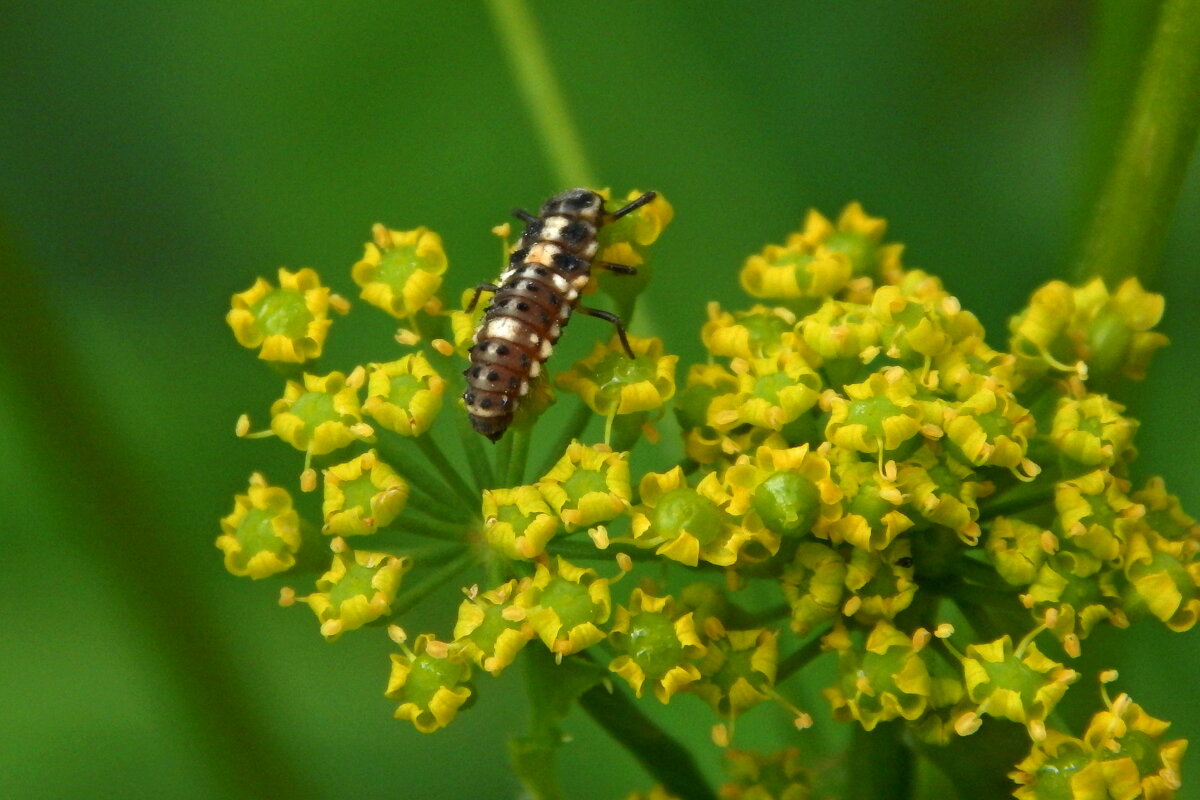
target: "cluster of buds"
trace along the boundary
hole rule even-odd
[[[989,726],[1019,724],[1030,752],[1013,773],[1021,798],[1173,796],[1184,742],[1161,740],[1166,726],[1120,695],[1080,737],[1056,727],[1055,707],[1080,675],[1068,666],[1095,627],[1155,620],[1175,631],[1189,630],[1200,616],[1200,528],[1156,477],[1135,486],[1128,476],[1137,424],[1106,391],[1142,374],[1164,337],[1153,331],[1164,302],[1131,279],[1120,285],[1047,283],[1012,320],[1007,350],[987,345],[982,326],[932,274],[903,266],[901,245],[884,242],[886,224],[852,203],[834,223],[813,210],[800,231],[746,259],[739,281],[756,304],[731,310],[711,302],[700,335],[710,359],[690,367],[677,387],[677,360],[659,339],[628,336],[633,359],[615,337],[569,368],[535,382],[505,440],[490,454],[456,408],[444,409],[481,311],[449,309],[438,293],[448,263],[439,237],[426,229],[392,231],[379,224],[352,274],[365,300],[402,321],[399,358],[321,374],[309,363],[322,352],[329,312],[349,309],[307,269],[236,295],[228,319],[240,343],[292,371],[265,431],[251,432],[249,418],[238,420],[239,436],[277,436],[305,454],[296,497],[256,473],[216,540],[233,574],[315,582],[304,597],[285,585],[281,602],[308,604],[326,640],[365,626],[385,628],[397,646],[386,691],[400,717],[426,733],[446,726],[476,698],[476,672],[499,675],[528,647],[544,648],[558,666],[587,665],[593,686],[618,677],[637,698],[695,696],[713,709],[712,739],[727,748],[743,715],[759,705],[782,709],[801,730],[814,722],[780,684],[828,652],[837,675],[823,690],[831,717],[870,731],[902,725],[922,747],[939,747]],[[795,750],[760,758],[727,749],[733,781],[724,797],[809,797],[810,775]],[[654,271],[649,247],[672,218],[671,206],[661,196],[601,232],[598,261],[636,265],[642,279]],[[460,581],[466,596],[441,631],[422,632],[410,642],[400,615],[448,581]],[[574,394],[578,411],[533,450],[546,464],[526,479],[533,427],[548,405]],[[1064,794],[1054,768],[1070,762],[1091,793]],[[677,447],[661,442],[658,428],[672,410],[682,436]],[[761,772],[792,793],[754,794]],[[446,452],[435,437],[460,436],[467,459]],[[635,474],[630,459],[635,448],[655,467]],[[618,277],[599,286],[627,306]]]

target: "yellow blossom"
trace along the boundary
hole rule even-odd
[[[368,365],[367,397],[362,409],[386,429],[405,436],[418,436],[427,431],[441,410],[446,382],[422,353],[414,353],[388,363]]]
[[[301,541],[299,516],[292,506],[292,499],[286,490],[268,485],[262,474],[254,473],[250,478],[247,494],[234,496],[234,510],[220,521],[222,532],[215,545],[223,551],[225,567],[231,574],[259,579],[285,571],[295,566],[295,554],[299,549]]]
[[[329,641],[336,640],[343,632],[357,629],[390,613],[403,576],[412,566],[411,558],[372,552],[343,550],[335,554],[330,568],[316,582],[317,591],[307,596],[293,598],[310,606],[320,623],[321,634]]]
[[[293,273],[283,267],[278,270],[279,287],[275,288],[262,277],[249,290],[233,295],[226,319],[240,344],[249,348],[260,347],[259,358],[270,361],[300,363],[320,356],[331,320],[327,317],[330,308],[345,314],[348,307],[343,299],[330,293],[329,288],[321,286],[317,272],[307,267]]]
[[[409,494],[409,485],[390,466],[379,460],[372,450],[347,462],[328,468],[324,473],[324,532],[341,536],[371,534],[391,523],[403,510]]]
[[[482,515],[484,522],[484,537],[489,543],[510,559],[532,559],[543,552],[547,543],[558,530],[559,520],[536,486],[519,487],[484,490],[482,497]]]
[[[589,356],[575,363],[571,370],[556,375],[556,382],[560,388],[578,394],[586,405],[601,416],[629,414],[658,409],[675,394],[675,367],[679,356],[663,354],[662,339],[629,336],[628,340],[636,358],[630,359],[615,336],[609,343],[597,343]]]
[[[288,380],[283,397],[273,403],[271,409],[271,429],[282,439],[297,449],[312,455],[323,455],[339,449],[368,434],[359,427],[362,423],[357,387],[350,384],[342,373],[334,371],[324,376],[303,374],[302,383]]]
[[[447,261],[440,237],[425,227],[404,231],[391,230],[380,223],[372,227],[373,241],[366,244],[363,258],[353,266],[352,277],[362,289],[361,298],[398,318],[410,317],[427,304],[440,286],[447,266]]]
[[[625,453],[614,453],[605,445],[586,446],[576,441],[571,443],[560,460],[536,485],[544,498],[564,522],[569,530],[593,525],[613,519],[628,508],[631,495],[628,460]]]

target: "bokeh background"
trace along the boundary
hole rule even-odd
[[[232,424],[243,410],[263,421],[279,380],[235,343],[223,320],[229,297],[280,266],[313,266],[344,296],[357,297],[348,273],[373,222],[435,228],[447,242],[450,295],[496,273],[498,245],[488,230],[517,205],[534,206],[561,187],[525,109],[482,2],[51,3],[7,0],[0,18],[0,472],[4,519],[0,544],[0,797],[510,797],[519,791],[507,768],[505,737],[524,728],[520,678],[481,681],[482,701],[445,731],[428,737],[395,720],[383,695],[389,645],[380,635],[324,644],[308,611],[275,606],[278,584],[229,577],[213,544],[218,522],[255,468],[283,482],[298,472],[297,453],[277,443],[236,441]],[[677,218],[655,249],[658,273],[645,301],[657,330],[686,362],[697,358],[705,301],[738,297],[736,275],[744,257],[793,230],[811,205],[833,214],[853,198],[890,221],[889,239],[907,243],[906,263],[936,271],[1003,347],[1006,321],[1039,282],[1071,273],[1077,237],[1105,165],[1154,12],[1152,2],[657,2],[567,3],[539,0],[530,5],[601,184],[659,189],[675,204]],[[1137,475],[1162,473],[1193,514],[1200,512],[1198,469],[1200,182],[1192,166],[1152,289],[1168,294],[1165,330],[1174,341],[1125,400],[1143,421]],[[1200,634],[1174,636],[1154,625],[1097,639],[1098,665],[1120,664],[1122,689],[1195,742],[1200,736],[1200,698],[1194,684]],[[650,781],[584,717],[571,716],[563,758],[574,798],[615,798]],[[361,304],[331,331],[330,363],[345,366],[394,354],[393,323]],[[695,729],[680,733],[718,769],[699,703],[678,704]],[[1200,798],[1194,755],[1185,762],[1185,798]],[[1093,671],[1069,694],[1092,703]]]

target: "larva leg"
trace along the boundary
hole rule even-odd
[[[579,306],[575,310],[593,317],[599,318],[607,321],[614,325],[617,331],[618,336],[628,357],[632,359],[636,358],[627,337],[623,322],[616,314],[607,311]]]
[[[657,197],[657,192],[652,191],[644,194],[632,201],[609,216],[609,221],[617,220],[648,203]]]
[[[495,293],[499,291],[499,287],[490,283],[481,283],[476,286],[473,295],[465,310],[469,313],[473,312],[479,300],[480,296],[483,291],[488,291]]]
[[[616,264],[608,262],[593,262],[592,267],[607,270],[614,273],[624,275],[637,275],[637,268],[632,266]]]
[[[538,217],[523,209],[514,209],[512,213],[515,217],[528,224],[540,221]]]

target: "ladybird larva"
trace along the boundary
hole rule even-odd
[[[634,267],[595,261],[598,229],[654,200],[656,192],[647,192],[614,212],[604,212],[604,198],[590,190],[576,187],[549,198],[536,216],[520,209],[513,214],[527,224],[517,248],[510,256],[509,265],[496,284],[479,284],[466,310],[473,311],[483,290],[494,293],[474,334],[474,343],[469,351],[472,365],[464,371],[468,383],[463,397],[473,428],[494,442],[500,439],[511,423],[521,400],[540,373],[574,310],[612,322],[628,356],[634,357],[621,319],[612,313],[579,305],[580,294],[588,284],[593,267],[627,275],[636,274]]]

